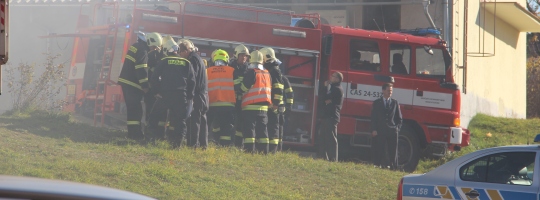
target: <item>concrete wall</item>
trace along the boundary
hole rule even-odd
[[[526,33],[517,30],[509,24],[496,17],[491,13],[482,13],[478,1],[469,1],[468,9],[469,11],[467,23],[468,27],[467,42],[468,53],[467,80],[466,94],[462,94],[461,120],[463,125],[467,126],[471,118],[478,113],[482,113],[494,116],[516,118],[526,118]],[[463,85],[463,70],[459,66],[463,65],[463,46],[464,5],[463,1],[459,1],[454,7],[454,69],[455,79],[458,84]],[[523,6],[526,1],[519,1]],[[494,19],[496,24],[495,30],[493,26]]]
[[[73,44],[73,38],[61,38],[43,39],[38,37],[52,33],[73,33],[75,30],[76,22],[79,11],[79,7],[68,7],[36,6],[30,7],[28,6],[12,5],[10,8],[10,20],[9,41],[10,45],[9,50],[9,63],[14,67],[21,63],[36,63],[36,75],[38,75],[43,71],[43,67],[40,67],[45,61],[46,56],[42,54],[47,52],[47,47],[49,46],[50,53],[54,54],[61,53],[63,56],[56,60],[60,63],[66,62],[68,67]],[[5,69],[10,66],[3,65],[2,68],[2,94],[0,97],[0,113],[10,109],[12,104],[12,97],[8,92]],[[63,99],[64,95],[57,95],[58,99]]]

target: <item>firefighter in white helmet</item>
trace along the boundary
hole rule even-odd
[[[150,85],[149,91],[145,95],[144,99],[145,105],[145,116],[147,124],[147,130],[144,135],[151,140],[158,139],[164,139],[163,136],[165,125],[166,116],[151,116],[152,111],[156,103],[159,103],[159,99],[156,98],[157,91]],[[151,78],[153,73],[159,62],[165,55],[163,45],[158,48],[151,50],[148,54],[148,77]],[[166,36],[162,38],[162,44],[167,44],[168,40],[172,40],[172,36]]]
[[[123,66],[117,83],[122,87],[123,94],[127,109],[127,120],[128,138],[139,140],[143,140],[144,136],[141,125],[141,122],[143,114],[143,110],[141,102],[145,93],[149,92],[148,76],[147,72],[148,52],[152,49],[158,49],[162,44],[162,39],[159,33],[151,33],[145,34],[140,31],[137,35],[138,41],[131,46],[130,47],[125,58]]]
[[[207,69],[209,98],[210,108],[208,114],[208,123],[210,126],[217,127],[218,131],[214,134],[216,135],[220,145],[225,146],[231,145],[235,131],[234,127],[235,117],[235,105],[236,101],[234,87],[234,81],[233,76],[234,68],[228,66],[229,57],[227,52],[221,49],[217,49],[212,54],[212,61],[214,66],[212,66]]]
[[[281,119],[285,109],[284,105],[283,96],[284,86],[281,72],[278,66],[282,63],[275,57],[275,51],[271,48],[265,47],[260,50],[263,55],[264,64],[263,65],[265,69],[269,71],[271,77],[272,83],[271,95],[272,97],[272,105],[268,111],[268,121],[269,145],[269,151],[275,153],[278,148],[279,142],[283,135],[280,131],[280,123],[279,119]]]
[[[186,119],[188,118],[191,108],[191,102],[194,98],[195,82],[195,76],[193,68],[188,60],[180,57],[177,53],[179,50],[179,46],[172,40],[168,40],[166,44],[164,44],[167,50],[167,57],[162,58],[149,81],[158,92],[158,97],[161,98],[160,103],[156,105],[153,111],[159,116],[163,115],[169,111],[167,117],[171,124],[167,127],[166,134],[173,148],[179,148],[187,132]]]
[[[187,39],[180,39],[178,43],[180,47],[179,53],[181,57],[188,59],[191,63],[195,72],[196,83],[195,90],[195,94],[193,102],[193,111],[191,112],[191,116],[189,120],[189,127],[188,146],[199,148],[206,149],[208,145],[208,129],[206,113],[209,108],[208,90],[206,70],[206,66],[203,59],[199,55],[197,52],[198,49],[194,46],[193,42]]]
[[[235,125],[236,131],[234,139],[235,146],[242,148],[243,141],[242,128],[242,109],[241,107],[243,92],[241,88],[241,84],[243,80],[249,64],[249,57],[250,55],[249,50],[244,44],[240,44],[235,47],[235,52],[234,57],[229,62],[229,66],[234,67],[233,77],[234,75],[234,84],[236,95],[236,102],[235,106],[236,114],[236,121]]]
[[[255,149],[266,154],[268,153],[268,149],[269,141],[267,129],[267,112],[272,103],[271,100],[271,78],[269,72],[262,67],[263,60],[263,56],[261,52],[256,50],[251,53],[250,64],[242,82],[241,87],[244,92],[241,105],[242,109],[242,113],[243,127],[242,131],[244,140],[244,150],[247,152],[255,152]]]

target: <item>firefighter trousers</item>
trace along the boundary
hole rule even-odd
[[[145,112],[144,117],[145,115],[145,120],[148,124],[150,120],[150,115],[153,107],[155,103],[157,100],[155,96],[156,93],[154,91],[155,89],[150,88],[150,90],[145,94],[144,94]]]
[[[196,94],[193,101],[193,110],[189,119],[189,129],[188,146],[195,147],[195,148],[200,147],[204,149],[208,148],[208,129],[206,112],[208,111],[208,94]]]
[[[247,152],[254,153],[256,149],[260,152],[267,154],[268,152],[269,139],[268,138],[267,125],[268,121],[267,112],[265,111],[244,110],[242,113],[243,119],[243,127],[242,131],[244,140],[243,141],[244,150]]]
[[[268,117],[268,124],[267,126],[269,138],[269,152],[273,153],[277,153],[279,143],[280,135],[282,138],[282,134],[280,134],[280,119],[281,119],[283,114],[277,110],[270,108],[267,115]]]
[[[155,100],[153,104],[148,111],[149,112],[148,119],[148,134],[146,134],[150,139],[151,140],[161,140],[165,139],[166,129],[165,131],[167,120],[167,108],[164,104],[164,100],[160,98]]]
[[[141,90],[132,86],[121,84],[123,94],[125,101],[127,112],[127,122],[128,138],[138,140],[144,139],[144,137],[141,126],[141,122],[143,113],[142,103],[141,102],[145,93]]]
[[[190,105],[186,99],[184,91],[180,90],[171,91],[163,92],[161,94],[163,98],[162,101],[164,103],[156,104],[159,105],[158,111],[167,112],[167,118],[170,122],[170,124],[167,128],[166,133],[166,137],[168,138],[169,142],[173,148],[179,148],[182,142],[186,135],[187,130],[186,121],[189,114],[188,112]]]
[[[239,148],[242,149],[243,147],[243,141],[242,126],[243,128],[242,121],[242,116],[241,99],[239,102],[238,100],[235,106],[235,126],[236,132],[234,138],[234,145]]]
[[[215,132],[215,139],[218,141],[219,145],[228,146],[232,145],[232,141],[234,137],[235,133],[234,122],[235,124],[235,118],[234,107],[227,106],[223,107],[219,106],[210,107],[208,114],[208,121],[209,127],[213,127],[213,129],[218,129],[220,130]]]
[[[284,130],[285,120],[285,113],[279,115],[279,142],[277,151],[282,151]]]

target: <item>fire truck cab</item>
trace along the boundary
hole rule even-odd
[[[171,2],[156,9],[144,9],[136,7],[132,10],[121,9],[119,2],[94,4],[94,15],[80,15],[77,29],[79,33],[65,36],[75,36],[75,43],[68,86],[67,111],[86,113],[95,119],[95,124],[126,118],[121,89],[116,83],[128,47],[136,41],[135,31],[158,32],[164,36],[169,35],[176,39],[187,38],[193,41],[203,58],[208,58],[213,50],[218,48],[228,51],[232,56],[236,45],[243,44],[252,50],[270,46],[276,51],[276,55],[283,63],[281,67],[283,74],[289,78],[295,94],[290,120],[286,122],[283,141],[289,146],[317,148],[318,128],[318,97],[324,83],[335,70],[344,73],[342,85],[345,94],[341,121],[338,126],[340,156],[356,155],[366,151],[360,148],[370,148],[370,117],[372,101],[381,96],[381,84],[388,82],[394,82],[394,98],[400,102],[405,124],[399,138],[399,161],[406,171],[413,171],[423,153],[442,155],[451,150],[468,145],[469,131],[459,126],[460,92],[452,77],[451,59],[443,41],[439,39],[403,33],[391,33],[322,25],[317,14],[300,15],[287,11],[210,2],[190,1],[182,3]],[[100,21],[95,18],[100,17],[104,23],[98,26],[89,23]]]

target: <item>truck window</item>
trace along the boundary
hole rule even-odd
[[[424,47],[416,47],[416,71],[417,75],[428,76],[435,76],[439,77],[445,75],[446,67],[445,61],[443,53],[444,53],[442,49],[431,48],[432,54],[428,53]]]
[[[390,72],[396,74],[409,74],[410,70],[410,67],[411,47],[407,45],[397,44],[391,44],[390,47],[390,64],[391,64],[390,68]]]
[[[349,56],[350,64],[350,69],[356,70],[375,71],[380,71],[380,66],[379,47],[377,41],[361,40],[351,40],[350,47],[350,58]]]

